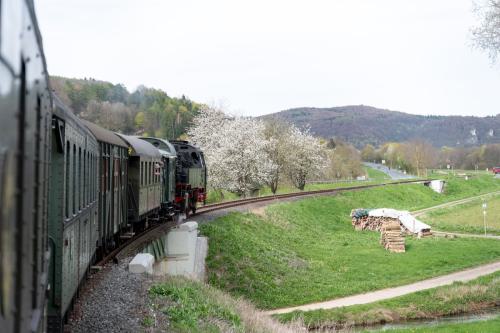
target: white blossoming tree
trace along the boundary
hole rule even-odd
[[[303,190],[308,179],[319,174],[321,170],[325,168],[326,162],[324,150],[318,139],[314,137],[310,134],[309,129],[301,130],[291,124],[289,142],[290,147],[288,161],[286,166],[288,175],[291,181],[296,188]]]
[[[267,184],[270,188],[272,193],[275,194],[280,183],[286,175],[286,170],[290,157],[290,151],[292,148],[289,139],[292,133],[290,125],[281,121],[275,119],[271,119],[265,122],[265,135],[267,142],[266,151],[267,155],[273,166],[273,167],[270,171]]]
[[[272,163],[268,158],[266,152],[267,142],[264,136],[264,125],[260,120],[238,117],[230,117],[220,110],[206,107],[202,110],[193,122],[193,126],[187,131],[191,140],[202,148],[205,154],[208,171],[208,178],[210,187],[217,190],[224,189],[244,196],[258,189],[267,182],[271,171],[274,167]]]

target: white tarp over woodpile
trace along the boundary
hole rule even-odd
[[[415,234],[425,232],[429,232],[431,228],[430,226],[418,220],[414,217],[407,211],[401,211],[393,209],[385,208],[370,210],[368,213],[369,216],[378,217],[384,217],[396,219],[399,219],[401,223],[406,229]]]

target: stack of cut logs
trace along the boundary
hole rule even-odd
[[[362,210],[352,210],[351,214],[352,220],[352,224],[356,230],[360,231],[363,230],[381,231],[382,226],[387,223],[397,223],[399,226],[399,220],[387,217],[376,217],[365,215]]]
[[[380,242],[383,247],[391,252],[405,252],[405,240],[402,234],[400,223],[392,221],[393,222],[387,222],[383,224],[380,230],[381,232]]]

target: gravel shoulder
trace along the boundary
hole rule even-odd
[[[141,323],[148,310],[148,298],[147,291],[150,285],[154,282],[153,278],[140,274],[133,274],[128,272],[128,264],[132,258],[128,258],[117,264],[109,264],[100,271],[91,275],[75,305],[75,307],[66,329],[72,332],[140,332],[145,330]]]

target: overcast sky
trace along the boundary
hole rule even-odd
[[[90,77],[123,84],[131,91],[140,84],[165,90],[171,96],[185,95],[198,102],[223,104],[233,112],[245,115],[260,115],[295,107],[307,106],[324,107],[361,104],[418,114],[494,115],[500,112],[500,65],[492,66],[486,54],[471,48],[469,29],[477,21],[472,12],[472,0],[266,0],[69,0],[37,0],[36,5],[50,74],[77,78]]]

